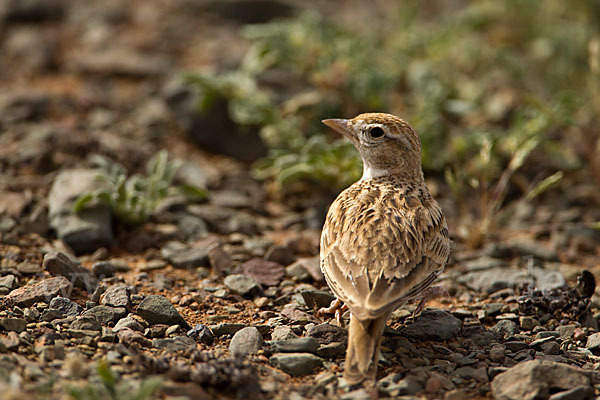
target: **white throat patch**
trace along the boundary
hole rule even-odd
[[[368,180],[380,177],[388,174],[388,171],[384,169],[377,169],[379,168],[370,167],[365,164],[363,166],[363,176],[362,174],[361,180]]]

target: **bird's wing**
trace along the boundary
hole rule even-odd
[[[444,216],[438,204],[426,190],[424,196],[412,196],[405,193],[392,191],[365,190],[358,187],[351,187],[341,194],[330,207],[321,238],[321,268],[329,284],[336,296],[347,304],[352,312],[360,319],[375,318],[390,311],[418,294],[432,283],[441,272],[449,256],[450,241]]]

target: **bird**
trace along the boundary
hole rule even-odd
[[[328,210],[322,231],[320,245],[320,267],[327,282],[338,302],[342,301],[350,311],[349,335],[343,377],[350,384],[375,385],[382,336],[389,316],[397,308],[410,301],[421,300],[421,305],[427,298],[438,295],[440,287],[431,286],[443,270],[450,253],[450,241],[446,221],[440,205],[433,197],[425,183],[421,163],[421,141],[413,127],[406,121],[396,116],[383,113],[363,113],[351,119],[326,119],[321,122],[348,139],[358,151],[363,161],[363,173],[360,179],[340,193]]]

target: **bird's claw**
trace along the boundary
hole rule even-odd
[[[323,307],[319,309],[316,313],[317,317],[324,317],[328,314],[335,314],[335,318],[339,326],[343,326],[342,323],[341,317],[344,312],[348,310],[348,306],[344,304],[340,299],[336,299],[331,302],[330,307]]]

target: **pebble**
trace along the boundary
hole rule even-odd
[[[7,331],[22,332],[26,329],[27,325],[27,320],[23,318],[0,318],[0,327]]]
[[[529,348],[529,346],[526,342],[520,341],[509,341],[504,343],[506,349],[514,353],[524,350]]]
[[[403,378],[399,373],[392,373],[378,381],[377,384],[378,389],[383,392],[388,396],[395,397],[409,395],[414,395],[424,390],[424,388],[421,380],[412,375],[407,375]]]
[[[574,333],[577,328],[577,325],[564,325],[556,327],[556,331],[559,333],[559,337],[563,339],[567,339],[573,337]]]
[[[275,353],[309,353],[316,354],[319,347],[319,343],[312,337],[301,337],[292,339],[276,341],[271,342],[271,350]]]
[[[196,349],[196,341],[192,338],[185,336],[177,336],[172,338],[158,339],[152,339],[152,346],[161,349],[165,350],[169,352],[176,352],[181,351],[192,350]]]
[[[174,250],[166,250],[163,248],[163,255],[175,268],[196,268],[204,265],[208,265],[208,249],[204,247],[193,247]]]
[[[590,335],[587,339],[586,348],[590,350],[594,355],[600,355],[600,333],[595,333]]]
[[[593,388],[589,386],[585,386],[581,385],[583,386],[578,386],[569,390],[566,390],[562,392],[551,395],[547,400],[585,400],[593,398],[594,394]]]
[[[287,325],[280,325],[274,327],[272,332],[271,335],[271,339],[274,341],[282,341],[296,338],[299,336],[295,333],[294,333],[291,327]]]
[[[250,298],[262,295],[262,290],[258,283],[251,277],[247,275],[243,274],[232,274],[225,277],[224,282],[228,289],[234,293],[244,297]]]
[[[505,346],[500,344],[496,344],[490,349],[489,356],[490,358],[493,362],[502,363],[504,362],[505,356],[506,347]]]
[[[315,290],[304,290],[300,292],[305,304],[311,309],[315,307],[319,308],[326,307],[330,306],[331,302],[335,300],[335,297],[330,293],[325,291]]]
[[[117,308],[111,307],[104,305],[98,305],[84,312],[83,312],[82,316],[88,316],[92,317],[102,324],[105,325],[109,324],[109,323],[118,321],[121,317],[125,316],[126,312],[125,308]]]
[[[238,331],[246,327],[246,324],[236,323],[221,323],[216,325],[212,325],[209,327],[212,332],[214,336],[219,337],[225,335],[234,335]]]
[[[17,287],[18,283],[18,282],[17,278],[13,275],[9,275],[1,277],[0,278],[0,287],[5,288],[11,290]]]
[[[517,324],[513,321],[506,319],[507,320],[502,320],[495,324],[490,330],[499,334],[504,337],[508,337],[519,333],[519,328]]]
[[[317,356],[327,359],[335,359],[344,355],[346,351],[346,345],[342,343],[338,342],[334,342],[322,345],[317,349]]]
[[[258,283],[266,287],[273,286],[277,286],[281,281],[285,275],[285,270],[283,266],[276,262],[266,260],[257,256],[245,262],[240,266],[244,272],[244,274],[254,279]]]
[[[519,324],[521,329],[527,331],[534,329],[535,327],[540,325],[539,321],[536,319],[532,317],[528,316],[520,316],[519,319]]]
[[[491,386],[492,394],[495,399],[504,400],[531,400],[547,398],[551,392],[555,392],[570,390],[575,387],[582,386],[591,388],[590,379],[587,372],[579,368],[556,362],[550,361],[533,360],[520,363],[506,371],[494,377]]]
[[[72,330],[89,331],[93,331],[102,332],[102,326],[100,322],[93,317],[88,315],[83,315],[78,317],[71,323],[69,327]]]
[[[194,338],[198,343],[202,343],[208,345],[212,345],[214,342],[214,337],[213,333],[210,328],[202,324],[197,324],[187,332],[187,336]]]
[[[143,332],[144,328],[140,322],[135,319],[132,315],[128,315],[128,316],[119,320],[112,329],[113,332],[118,332],[123,329],[130,329],[136,331]]]
[[[314,371],[318,367],[322,365],[322,359],[310,353],[277,353],[270,357],[269,361],[271,365],[293,376],[299,376],[308,374]]]
[[[63,297],[67,296],[71,292],[72,286],[70,282],[63,276],[49,278],[35,284],[31,284],[15,289],[5,296],[4,300],[20,307],[28,307],[37,302],[49,302],[52,298],[63,295]]]
[[[149,295],[137,306],[137,314],[139,315],[150,324],[167,324],[169,325],[178,324],[187,329],[191,328],[170,302],[168,299],[163,296],[157,295]]]
[[[98,282],[95,276],[90,271],[83,267],[75,260],[66,254],[54,251],[46,254],[43,260],[43,264],[44,269],[54,276],[63,276],[68,279],[74,286],[91,293],[94,291],[97,286]]]
[[[131,306],[129,293],[129,289],[124,285],[121,284],[108,287],[104,293],[101,297],[100,304],[113,307],[122,307],[128,310]]]
[[[320,344],[327,344],[333,342],[340,342],[346,344],[348,334],[346,329],[333,325],[327,323],[323,323],[312,327],[307,330],[307,336],[317,339],[315,340]]]
[[[49,306],[49,310],[55,310],[60,311],[61,314],[65,316],[76,316],[80,314],[83,309],[80,305],[74,302],[67,298],[63,297],[56,297],[51,300]]]
[[[230,343],[229,348],[230,353],[236,356],[244,356],[248,354],[252,354],[257,352],[261,349],[263,342],[263,338],[257,327],[245,327],[234,334]]]
[[[441,310],[424,310],[415,322],[400,329],[401,334],[409,338],[419,340],[448,340],[457,336],[462,326],[461,321],[448,312]]]
[[[109,261],[99,261],[95,262],[92,266],[92,271],[95,276],[99,279],[103,279],[112,277],[117,272],[125,272],[129,271],[129,266],[125,261],[119,260],[111,260]]]

